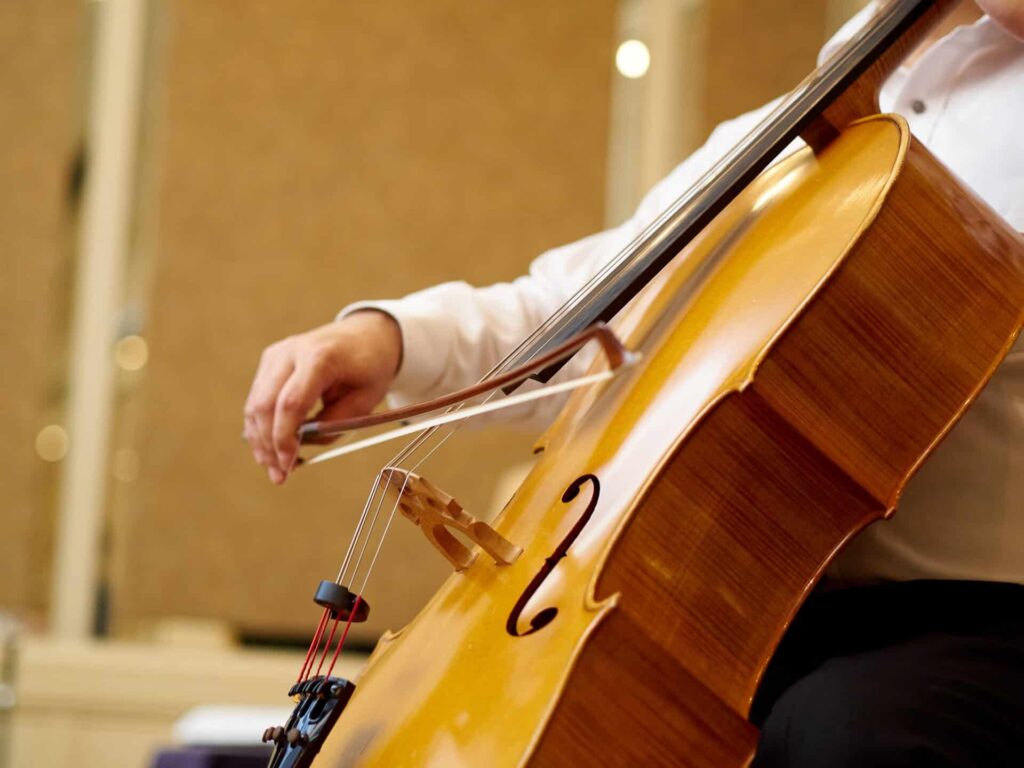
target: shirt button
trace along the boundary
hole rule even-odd
[[[914,113],[919,114],[926,112],[926,106],[925,102],[919,99],[916,99],[911,102],[911,108]]]

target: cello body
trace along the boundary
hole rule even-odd
[[[681,765],[708,768],[748,765],[758,736],[746,717],[761,676],[784,630],[835,554],[863,528],[894,513],[903,486],[978,394],[1018,334],[1024,314],[1024,241],[915,141],[902,117],[876,116],[856,121],[828,141],[780,160],[749,185],[616,319],[613,328],[641,359],[605,385],[577,392],[538,445],[535,467],[492,525],[524,553],[510,565],[480,557],[450,578],[409,626],[383,637],[317,762],[329,766]]]

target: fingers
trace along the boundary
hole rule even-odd
[[[298,451],[297,429],[320,397],[325,401],[325,415],[337,418],[368,413],[384,395],[394,376],[401,349],[400,331],[395,321],[377,312],[356,313],[344,321],[326,324],[268,347],[261,358],[245,407],[245,433],[257,462],[266,467],[271,480],[278,484],[284,482],[296,462]]]
[[[270,466],[271,462],[270,455],[262,443],[259,436],[260,431],[255,416],[247,414],[245,417],[245,426],[244,433],[245,439],[249,445],[256,462],[267,469],[268,475],[272,482],[280,482],[280,471],[275,467]]]
[[[245,433],[256,462],[267,468],[272,480],[279,482],[283,477],[273,446],[273,434],[272,430],[275,411],[280,391],[295,369],[291,353],[281,348],[271,347],[264,352],[245,406]],[[276,474],[281,479],[275,479]]]
[[[294,465],[299,446],[297,432],[299,426],[319,398],[322,392],[334,383],[326,366],[317,363],[315,358],[301,364],[296,368],[280,390],[273,419],[271,437],[277,468],[287,477]]]

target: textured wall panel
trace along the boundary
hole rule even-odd
[[[816,57],[824,41],[827,27],[826,2],[818,0],[707,0],[707,61],[705,89],[705,125],[707,132],[720,122],[737,116],[761,105],[795,87],[816,65]]]
[[[242,404],[261,348],[278,338],[329,320],[342,305],[359,298],[393,296],[456,276],[478,284],[514,277],[543,249],[596,231],[602,223],[614,8],[613,0],[372,2],[273,0],[243,5],[185,0],[169,4],[164,137],[160,141],[159,231],[149,314],[150,361],[138,397],[140,420],[117,438],[140,452],[139,476],[116,491],[114,610],[119,623],[171,615],[220,616],[254,632],[306,632],[315,614],[310,599],[316,580],[334,575],[374,470],[395,447],[301,472],[285,488],[270,487],[239,440]],[[431,593],[444,568],[406,521],[398,520],[369,593],[375,609],[370,631],[400,623]],[[458,438],[423,472],[476,511],[488,504],[496,475],[507,462],[527,457],[527,437],[493,432]]]

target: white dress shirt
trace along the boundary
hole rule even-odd
[[[881,579],[946,578],[1024,582],[1024,339],[1020,339],[977,401],[909,484],[895,516],[866,530],[841,554],[830,570],[836,580],[855,583]],[[600,268],[748,132],[772,107],[774,103],[718,126],[703,145],[648,193],[633,216],[620,226],[545,253],[532,262],[528,274],[511,282],[476,288],[462,282],[445,283],[396,300],[358,303],[344,309],[342,315],[370,306],[390,313],[401,326],[405,355],[389,399],[396,405],[421,400],[472,384],[559,307]],[[1024,44],[985,16],[972,26],[960,27],[936,43],[911,66],[899,69],[885,85],[880,96],[882,110],[905,115],[915,136],[1018,231],[1024,227]],[[872,3],[848,22],[822,50],[819,62],[850,38],[875,10]],[[551,419],[561,403],[541,400],[527,410],[515,409],[516,417],[542,424]],[[589,355],[577,355],[559,376],[580,375],[589,363]]]

